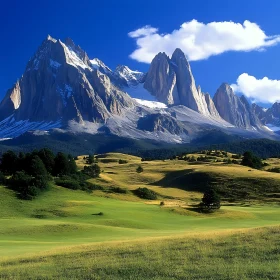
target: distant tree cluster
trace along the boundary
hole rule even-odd
[[[53,154],[52,150],[46,149],[42,149],[40,150],[34,150],[33,152],[25,154],[21,152],[17,154],[12,151],[8,151],[3,154],[1,158],[0,171],[9,178],[6,180],[6,184],[11,188],[18,193],[19,197],[23,199],[32,199],[40,193],[48,188],[49,183],[52,179],[51,175],[56,176],[76,172],[77,168],[76,164],[73,158],[62,153]]]
[[[18,196],[23,199],[32,199],[45,190],[48,189],[50,183],[55,176],[55,181],[58,185],[72,189],[92,190],[100,188],[92,183],[87,182],[88,179],[98,177],[100,173],[100,167],[96,164],[85,166],[82,172],[78,172],[76,163],[74,159],[71,155],[67,155],[61,152],[55,154],[50,150],[45,148],[40,150],[34,150],[33,152],[25,154],[21,152],[18,154],[12,151],[8,151],[2,154],[0,166],[0,183],[5,184],[18,193]]]
[[[253,153],[248,151],[244,153],[243,158],[241,162],[242,165],[257,169],[259,169],[263,167],[263,164],[261,159],[253,154]]]

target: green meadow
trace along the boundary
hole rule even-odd
[[[104,189],[90,192],[68,189],[55,185],[35,199],[30,201],[18,199],[13,191],[4,186],[0,187],[0,279],[279,279],[280,271],[280,195],[280,174],[257,170],[238,165],[215,162],[196,164],[178,160],[156,161],[141,162],[141,158],[120,154],[108,154],[99,156],[99,162],[102,172],[99,178],[90,180]],[[222,206],[220,210],[207,214],[199,212],[194,206],[201,200],[204,190],[212,184],[218,186],[222,194]],[[151,201],[138,198],[133,191],[139,187],[146,187],[156,192],[159,199]],[[85,162],[82,156],[77,159],[78,168],[83,168]],[[125,193],[119,193],[112,191],[113,186],[123,189]],[[140,164],[144,170],[141,174],[135,171]],[[119,164],[119,159],[127,160],[126,164]],[[275,159],[270,162],[277,165],[279,161]],[[163,200],[164,206],[159,205]]]

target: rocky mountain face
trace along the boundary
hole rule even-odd
[[[269,124],[276,125],[274,126],[280,126],[280,102],[275,102],[272,106],[271,108],[265,109],[256,104],[252,104],[252,107],[255,113],[258,117],[262,124],[267,125],[265,124]],[[279,127],[279,131],[280,129],[280,127]]]
[[[27,131],[34,131],[40,134],[56,129],[73,133],[104,134],[112,134],[126,138],[145,139],[174,143],[185,143],[202,136],[207,131],[208,135],[217,130],[229,135],[241,134],[245,137],[263,137],[262,125],[268,121],[275,120],[280,117],[280,105],[275,105],[262,116],[264,110],[256,105],[251,106],[245,97],[237,97],[228,84],[223,84],[216,93],[213,100],[208,93],[203,93],[200,87],[196,85],[189,63],[181,49],[176,49],[170,59],[165,53],[159,53],[153,60],[147,73],[131,70],[128,66],[120,65],[113,71],[97,58],[91,60],[83,49],[68,38],[64,42],[48,36],[28,63],[22,76],[8,92],[0,104],[0,139],[13,138],[23,134]],[[134,92],[137,97],[133,98],[125,92]]]
[[[218,113],[209,95],[207,97],[196,87],[194,78],[189,64],[184,53],[180,49],[176,49],[170,59],[165,53],[159,53],[153,60],[149,70],[145,79],[144,88],[146,89],[160,101],[168,105],[183,105],[194,110],[204,115],[213,115],[218,117]]]
[[[253,127],[256,128],[260,128],[261,124],[257,116],[244,96],[239,97],[234,93],[232,88],[227,84],[223,83],[219,88],[215,94],[213,100],[216,108],[220,115],[223,119],[237,127],[248,129]]]
[[[60,120],[65,121],[74,120],[81,123],[85,121],[97,122],[104,121],[113,114],[121,115],[125,108],[129,108],[134,106],[134,101],[111,82],[108,76],[93,67],[87,55],[80,47],[75,45],[71,39],[66,39],[65,43],[59,40],[56,40],[48,36],[31,60],[28,63],[25,71],[22,77],[6,95],[0,105],[0,114],[2,119],[12,115],[16,121],[22,120],[39,121],[55,121]]]

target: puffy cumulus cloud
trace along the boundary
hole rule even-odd
[[[270,46],[277,45],[280,41],[280,35],[271,36],[267,36],[263,30],[258,25],[247,20],[243,24],[232,22],[213,22],[206,24],[199,22],[196,20],[192,20],[181,25],[179,29],[167,34],[160,34],[158,29],[150,26],[145,26],[129,33],[127,35],[136,40],[137,48],[130,56],[131,58],[141,62],[150,63],[151,61],[158,52],[165,52],[170,56],[176,48],[181,48],[188,58],[191,61],[206,59],[211,56],[220,54],[229,51],[242,51],[263,50]]]
[[[272,103],[279,101],[280,101],[280,80],[272,80],[266,77],[265,77],[261,79],[257,79],[253,76],[248,75],[247,73],[242,73],[238,78],[236,82],[236,84],[232,84],[231,87],[232,87],[234,91],[242,93],[249,98],[255,102]]]

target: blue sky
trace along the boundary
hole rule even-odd
[[[181,44],[186,48],[197,84],[201,85],[203,91],[213,95],[222,82],[236,84],[235,89],[243,92],[252,99],[264,103],[273,102],[280,99],[280,71],[279,67],[280,55],[280,21],[279,13],[280,7],[280,2],[273,0],[236,1],[209,0],[155,1],[151,0],[133,1],[56,0],[38,1],[2,0],[0,6],[0,62],[0,99],[22,74],[28,61],[48,34],[56,38],[64,39],[69,36],[87,52],[90,58],[97,57],[110,67],[114,68],[119,64],[124,64],[133,69],[147,71],[149,66],[149,56],[160,49],[169,51]],[[137,48],[137,35],[129,36],[135,30],[142,31],[140,40],[144,36],[148,45],[143,46],[139,55],[130,56]],[[196,36],[199,42],[191,48],[183,41],[187,30],[188,34],[193,32],[190,36]],[[190,31],[191,27],[188,23],[192,21],[195,31]],[[168,45],[166,41],[163,34],[168,36]],[[246,19],[249,23],[249,27],[244,25]],[[186,22],[184,30],[180,27]],[[231,21],[232,25],[223,25]],[[154,35],[158,38],[158,43],[154,39]],[[145,37],[143,33],[143,26],[146,33]],[[233,48],[240,51],[229,51]],[[220,28],[225,29],[221,34]],[[221,54],[213,55],[216,51]],[[213,22],[220,23],[216,26]]]

